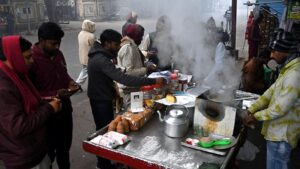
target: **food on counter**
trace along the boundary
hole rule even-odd
[[[119,133],[126,133],[131,131],[136,131],[140,128],[149,120],[152,115],[153,114],[152,109],[147,108],[143,111],[138,113],[133,113],[129,111],[125,112],[123,115],[119,115],[113,120],[112,120],[108,126],[108,132],[113,131],[115,131]]]
[[[118,122],[122,121],[122,115],[117,115],[114,120]]]
[[[118,133],[123,133],[121,134],[125,133],[124,125],[123,125],[122,121],[119,121],[117,125],[116,130]]]
[[[129,112],[129,111],[124,113],[123,116],[124,118],[128,120],[129,124],[130,130],[135,131],[139,130],[149,119],[152,115],[152,113],[153,113],[151,109],[146,109],[142,112],[136,113]]]
[[[168,94],[167,93],[166,98],[167,102],[176,103],[177,101],[176,97],[174,95]]]
[[[185,140],[186,143],[191,145],[196,146],[198,144],[199,140],[198,139],[188,138]]]
[[[108,131],[116,131],[117,126],[118,122],[114,120],[112,121],[111,122],[108,127]]]
[[[110,148],[114,148],[118,146],[119,145],[116,140],[106,137],[104,135],[100,135],[91,140],[91,142],[95,143],[96,144]]]
[[[120,145],[122,145],[132,140],[132,138],[127,136],[127,135],[122,134],[114,131],[110,131],[103,135],[99,135],[91,140],[91,142],[96,144],[110,148],[114,148]]]
[[[152,108],[154,105],[154,101],[151,99],[144,99],[144,102],[145,106],[150,107],[148,108]]]
[[[115,140],[118,145],[122,145],[126,143],[132,139],[126,135],[116,132],[112,131],[111,131],[107,133],[102,136],[109,138],[113,140]]]
[[[122,118],[122,123],[124,127],[125,133],[129,132],[130,130],[129,124],[128,120],[124,118],[123,120]]]

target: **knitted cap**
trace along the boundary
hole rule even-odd
[[[292,33],[284,31],[283,29],[279,29],[278,31],[274,33],[272,40],[271,38],[270,46],[269,44],[270,49],[281,52],[287,52],[296,51],[297,49],[297,41],[293,35]]]

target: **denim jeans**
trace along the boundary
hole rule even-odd
[[[86,80],[88,77],[88,73],[87,66],[85,65],[83,65],[82,69],[76,81],[76,83],[81,84],[79,85],[83,85]]]
[[[268,141],[267,139],[267,169],[287,169],[291,168],[289,166],[290,154],[292,149],[291,145],[284,141]]]

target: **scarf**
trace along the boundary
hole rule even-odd
[[[2,69],[5,74],[10,78],[17,87],[22,95],[25,112],[29,115],[35,112],[36,109],[40,100],[40,97],[37,90],[35,88],[28,77],[28,69],[26,66],[24,58],[22,55],[20,45],[20,36],[4,36],[6,37],[2,37],[2,44],[3,53],[7,60],[11,65],[12,69],[10,68],[5,64],[1,61],[0,62],[0,69]]]

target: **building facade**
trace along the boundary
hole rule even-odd
[[[16,34],[22,31],[29,29],[35,29],[41,22],[45,21],[46,17],[46,10],[45,5],[43,0],[1,0],[0,3],[0,35],[4,35],[8,34],[8,29],[10,29],[10,34]]]
[[[116,0],[75,0],[75,4],[76,8],[77,19],[81,20],[86,19],[101,20],[112,15],[116,12]]]

